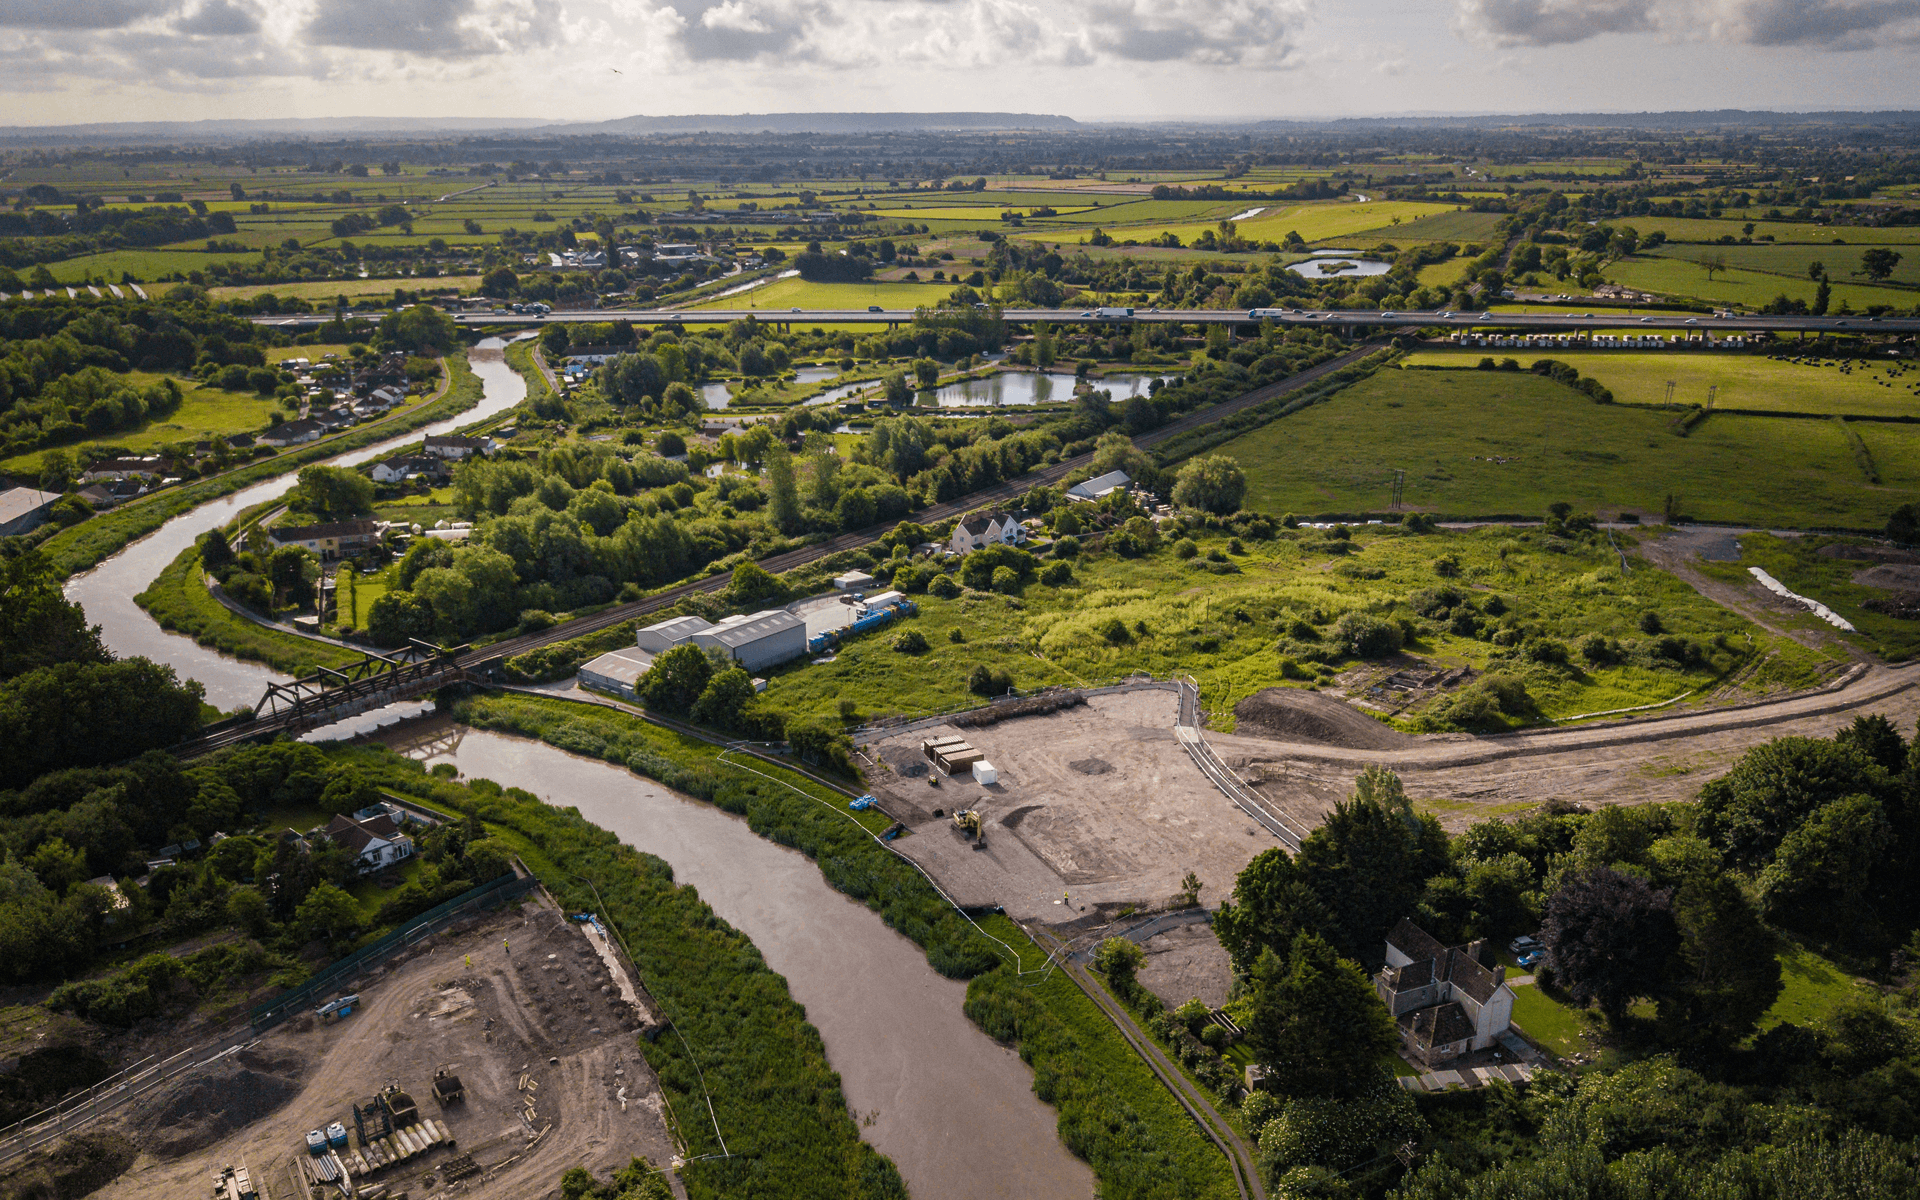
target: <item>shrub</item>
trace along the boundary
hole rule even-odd
[[[1053,550],[1055,557],[1062,559],[1072,559],[1080,553],[1082,547],[1077,537],[1069,535],[1061,537],[1054,543]]]
[[[1019,588],[1020,580],[1020,573],[1013,568],[1006,565],[994,568],[991,577],[991,586],[994,591],[1004,594],[1011,594]]]
[[[892,644],[892,649],[897,652],[911,654],[922,653],[928,649],[928,644],[923,634],[917,630],[909,630],[897,635]]]
[[[1569,651],[1565,644],[1553,639],[1541,637],[1528,640],[1523,647],[1523,655],[1528,661],[1548,665],[1565,665],[1569,660]]]
[[[964,644],[967,640],[962,629],[955,627],[949,631],[948,639],[951,644]]]
[[[1404,634],[1397,624],[1374,615],[1357,612],[1349,612],[1342,615],[1336,623],[1332,632],[1333,639],[1338,646],[1355,657],[1366,659],[1382,657],[1397,652],[1404,643]]]
[[[1183,560],[1192,559],[1197,554],[1198,550],[1196,543],[1190,538],[1182,538],[1174,544],[1173,551],[1176,557]]]
[[[1111,617],[1096,626],[1096,631],[1111,645],[1122,645],[1131,639],[1126,626],[1118,617]]]
[[[930,595],[943,599],[951,599],[957,597],[960,593],[960,588],[958,584],[949,574],[941,573],[927,585],[927,590]]]
[[[1444,578],[1451,578],[1458,577],[1461,572],[1460,562],[1456,555],[1446,554],[1434,559],[1433,568],[1436,574]]]
[[[1649,635],[1657,635],[1664,632],[1664,625],[1660,616],[1657,612],[1649,610],[1641,615],[1638,624],[1641,631]]]
[[[1047,586],[1056,587],[1064,586],[1072,583],[1074,578],[1071,566],[1065,562],[1053,562],[1043,569],[1039,577],[1041,583]]]
[[[553,613],[539,609],[528,609],[520,613],[519,632],[523,634],[541,631],[552,627],[557,622]]]
[[[984,665],[974,667],[968,678],[968,690],[974,694],[986,697],[1003,696],[1013,689],[1014,683],[1011,674],[1003,669],[989,668]]]

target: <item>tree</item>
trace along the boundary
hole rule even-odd
[[[750,607],[783,601],[789,594],[789,589],[780,579],[754,563],[740,563],[733,571],[727,593],[735,603]]]
[[[1727,774],[1703,787],[1699,798],[1700,834],[1724,850],[1734,862],[1750,867],[1763,867],[1783,839],[1821,806],[1850,795],[1888,795],[1893,783],[1883,769],[1858,748],[1823,739],[1779,738],[1749,750]]]
[[[1217,514],[1233,513],[1239,509],[1245,495],[1246,481],[1244,473],[1235,459],[1222,455],[1211,455],[1191,460],[1181,466],[1172,493],[1174,504]]]
[[[1834,740],[1840,744],[1854,747],[1892,774],[1898,774],[1905,765],[1908,755],[1908,746],[1892,723],[1883,715],[1873,714],[1856,717],[1850,725],[1836,734]]]
[[[1831,930],[1836,922],[1849,929],[1874,923],[1874,914],[1864,905],[1869,888],[1884,859],[1893,848],[1893,831],[1880,802],[1870,795],[1856,795],[1826,803],[1782,839],[1772,860],[1760,874],[1759,881],[1763,907],[1771,920],[1812,930]]]
[[[1707,254],[1697,259],[1697,264],[1705,271],[1710,283],[1716,274],[1721,274],[1727,271],[1727,263],[1724,254]]]
[[[1820,279],[1816,292],[1816,298],[1810,311],[1811,315],[1820,316],[1827,314],[1830,305],[1831,293],[1831,286],[1829,280],[1824,276]]]
[[[370,606],[366,624],[367,636],[379,647],[395,647],[404,645],[411,639],[428,640],[433,637],[436,623],[433,608],[427,601],[409,591],[391,590],[376,598]]]
[[[67,767],[102,765],[175,744],[200,728],[203,687],[197,680],[179,681],[173,669],[141,658],[112,662],[65,662],[26,671],[0,685],[0,789],[22,787],[45,772]]]
[[[1875,247],[1863,251],[1861,258],[1861,270],[1869,279],[1877,281],[1887,279],[1893,272],[1903,257],[1900,253],[1884,247]]]
[[[460,328],[447,313],[434,305],[416,304],[389,315],[382,320],[378,333],[378,342],[384,347],[430,356],[442,354],[460,342]]]
[[[313,580],[318,576],[318,564],[310,552],[299,546],[289,545],[277,548],[269,558],[267,576],[273,587],[276,604],[292,604],[299,607],[311,602],[314,595]]]
[[[769,491],[769,514],[775,526],[785,533],[798,532],[801,523],[798,496],[790,454],[784,446],[776,443],[767,453],[766,469]]]
[[[1760,923],[1734,880],[1722,872],[1704,874],[1683,884],[1674,896],[1672,912],[1680,941],[1679,951],[1669,963],[1670,976],[1658,1002],[1658,1021],[1663,1042],[1708,1051],[1726,1050],[1750,1035],[1782,990],[1781,971],[1772,936]]]
[[[739,729],[744,711],[755,695],[751,677],[742,667],[734,666],[713,674],[692,707],[692,717],[698,722],[723,729]]]
[[[1396,623],[1381,617],[1357,611],[1349,611],[1341,615],[1334,625],[1332,636],[1336,646],[1358,658],[1367,659],[1383,657],[1398,652],[1403,645],[1404,634]]]
[[[351,895],[330,883],[321,883],[309,891],[296,910],[295,921],[302,934],[309,940],[343,940],[358,929],[358,906]]]
[[[112,657],[102,643],[99,626],[88,626],[81,605],[66,600],[50,561],[36,549],[0,559],[0,680],[10,679],[25,672],[62,662],[107,663]]]
[[[1445,869],[1450,855],[1446,835],[1433,817],[1415,814],[1396,774],[1374,765],[1357,777],[1354,790],[1303,843],[1296,861],[1302,879],[1326,907],[1332,921],[1321,932],[1345,957],[1374,962],[1382,956],[1385,936],[1396,922],[1412,913],[1425,880]]]
[[[1823,262],[1815,260],[1808,263],[1808,273],[1810,280],[1819,281],[1826,277],[1826,269]]]
[[[1093,967],[1106,977],[1115,991],[1123,996],[1129,995],[1134,985],[1136,972],[1145,963],[1146,955],[1142,947],[1130,939],[1122,937],[1109,937],[1102,942],[1096,951],[1093,962]]]
[[[703,694],[714,674],[713,665],[702,646],[682,644],[658,656],[640,681],[639,694],[645,706],[673,715],[687,715]]]
[[[517,288],[518,278],[512,270],[505,266],[500,266],[486,273],[481,280],[481,286],[486,293],[495,297],[505,297],[511,295]],[[480,232],[477,222],[468,221],[468,233],[476,234]]]
[[[301,470],[298,476],[299,495],[294,501],[323,521],[338,521],[366,515],[372,512],[374,486],[371,478],[351,469],[325,466],[310,466]]]
[[[1556,981],[1581,1005],[1596,1002],[1611,1020],[1622,1016],[1634,998],[1658,994],[1668,961],[1680,942],[1671,910],[1671,893],[1605,866],[1568,874],[1547,903],[1541,934]]]
[[[1284,960],[1270,949],[1260,957],[1253,975],[1254,1000],[1247,1030],[1249,1043],[1276,1090],[1293,1097],[1350,1097],[1369,1090],[1381,1072],[1380,1059],[1393,1051],[1398,1041],[1392,1021],[1368,978],[1356,963],[1338,956],[1326,941],[1304,932],[1295,937]]]
[[[1259,853],[1237,877],[1231,899],[1222,902],[1213,923],[1217,939],[1228,952],[1238,975],[1250,977],[1264,950],[1285,951],[1302,931],[1322,932],[1333,924],[1332,914],[1304,879],[1294,862],[1280,848],[1270,848]]]

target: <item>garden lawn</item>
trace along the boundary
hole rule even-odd
[[[1877,998],[1873,990],[1816,953],[1798,945],[1789,945],[1777,955],[1781,965],[1783,990],[1774,1004],[1760,1020],[1759,1026],[1762,1031],[1783,1023],[1806,1026],[1823,1020],[1848,1001],[1857,998]]]
[[[1531,1039],[1564,1058],[1586,1051],[1590,1047],[1586,1036],[1591,1027],[1591,1018],[1581,1011],[1555,1001],[1536,985],[1523,985],[1512,989],[1514,996],[1512,1019]]]
[[[1555,349],[1512,353],[1525,367],[1543,356],[1565,362],[1605,385],[1620,403],[1656,406],[1666,404],[1666,383],[1673,381],[1676,405],[1706,404],[1710,388],[1717,388],[1714,409],[1875,416],[1920,416],[1920,373],[1911,366],[1846,360],[1844,373],[1839,363],[1801,364],[1748,354],[1712,354],[1678,350],[1647,352]],[[1408,367],[1472,367],[1489,350],[1473,347],[1422,350],[1406,359]],[[1782,351],[1792,353],[1791,342]]]
[[[1354,513],[1386,509],[1395,469],[1405,470],[1404,504],[1448,518],[1533,517],[1561,499],[1584,511],[1663,513],[1669,494],[1689,518],[1777,527],[1879,529],[1892,507],[1920,497],[1913,485],[1871,484],[1856,463],[1846,429],[1832,421],[1715,414],[1684,437],[1675,434],[1670,413],[1595,403],[1572,389],[1526,372],[1386,370],[1340,392],[1329,400],[1234,439],[1215,451],[1238,459],[1248,476],[1247,507],[1271,512]]]

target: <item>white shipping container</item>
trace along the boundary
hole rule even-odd
[[[972,772],[975,782],[984,786],[994,785],[997,781],[997,769],[989,762],[983,759],[972,764]]]

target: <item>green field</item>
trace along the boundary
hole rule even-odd
[[[1379,241],[1388,241],[1402,245],[1418,242],[1438,242],[1445,241],[1490,243],[1498,239],[1499,226],[1506,218],[1504,214],[1457,210],[1436,213],[1407,220],[1397,226],[1389,225],[1354,235],[1353,240],[1357,245],[1369,245]]]
[[[1731,266],[1711,279],[1697,261],[1701,256],[1721,254],[1727,247],[1700,248],[1685,257],[1638,255],[1608,264],[1603,273],[1608,281],[1635,289],[1759,309],[1781,295],[1812,304],[1819,285],[1804,275],[1797,277],[1744,269]],[[1836,315],[1843,303],[1856,312],[1863,312],[1870,306],[1889,306],[1906,311],[1920,304],[1920,292],[1848,282],[1837,278],[1832,282],[1830,303]]]
[[[1526,366],[1539,357],[1553,357],[1602,382],[1622,404],[1659,405],[1666,403],[1668,381],[1674,382],[1673,401],[1680,405],[1706,404],[1709,388],[1717,387],[1714,408],[1872,416],[1920,416],[1920,371],[1850,361],[1844,373],[1839,364],[1798,364],[1757,355],[1671,351],[1643,353],[1601,350],[1537,350],[1515,355]],[[1406,360],[1410,367],[1471,367],[1487,351],[1471,347],[1416,352]]]
[[[478,290],[479,276],[444,276],[377,279],[327,280],[209,288],[208,293],[213,300],[248,298],[268,293],[282,299],[301,299],[315,303],[329,302],[339,295],[351,300],[366,297],[390,298],[396,289],[415,291],[451,290],[460,292]]]
[[[1870,986],[1853,978],[1825,958],[1801,946],[1789,945],[1776,956],[1781,964],[1783,991],[1759,1023],[1762,1031],[1785,1022],[1805,1026],[1824,1020],[1848,1001],[1857,998],[1878,998]]]
[[[1880,528],[1891,508],[1920,496],[1913,487],[1876,486],[1864,479],[1845,432],[1832,421],[1718,415],[1681,438],[1666,413],[1595,404],[1578,392],[1529,373],[1390,369],[1341,392],[1332,399],[1231,441],[1216,451],[1239,459],[1249,476],[1248,506],[1274,512],[1354,512],[1386,508],[1394,469],[1405,470],[1405,504],[1452,517],[1538,514],[1557,499],[1587,511],[1663,513],[1668,494],[1679,497],[1682,512],[1697,519],[1795,527]]]
[[[162,421],[148,421],[141,429],[121,431],[61,447],[74,452],[89,447],[117,447],[132,453],[145,453],[167,443],[199,441],[241,432],[251,433],[267,428],[270,412],[278,411],[273,400],[253,392],[231,392],[195,384],[191,379],[182,379],[184,398],[181,407]],[[0,459],[0,470],[35,475],[46,450],[38,450]],[[164,376],[143,372],[129,372],[124,378],[128,386],[141,387]]]
[[[1860,271],[1862,251],[1871,247],[1796,244],[1790,245],[1756,245],[1747,246],[1663,246],[1651,252],[1656,256],[1678,258],[1691,263],[1708,254],[1723,256],[1730,267],[1775,274],[1797,281],[1811,281],[1810,266],[1818,262],[1836,283],[1870,283]],[[1908,243],[1882,246],[1901,255],[1889,282],[1920,286],[1920,248]]]
[[[875,304],[890,310],[936,304],[950,295],[955,285],[951,283],[910,283],[888,282],[849,283],[811,283],[795,277],[779,280],[748,292],[701,301],[693,307],[730,309],[753,308],[768,310],[770,318],[790,308],[862,311]]]
[[[1244,205],[1204,202],[1210,215],[1204,219],[1148,216],[1131,205],[1099,214],[1101,219],[1091,221],[1089,213],[1073,219],[1076,229],[1098,225],[1116,237],[1154,237],[1169,231],[1186,242],[1217,226],[1219,220],[1251,207],[1264,207],[1258,215],[1236,223],[1239,236],[1250,240],[1281,242],[1289,232],[1297,232],[1310,244],[1386,229],[1395,217],[1409,224],[1424,216],[1453,212],[1453,206],[1404,201],[1334,202],[1296,204],[1250,201]],[[1028,227],[1016,236],[1049,243],[1068,240],[1068,229]],[[1156,202],[1166,204],[1199,202]]]
[[[1870,648],[1892,661],[1905,661],[1920,653],[1920,622],[1887,615],[1863,607],[1866,601],[1889,596],[1889,591],[1855,583],[1852,577],[1874,565],[1867,561],[1825,557],[1818,552],[1834,538],[1779,538],[1757,534],[1741,537],[1741,561],[1734,563],[1704,562],[1697,565],[1704,574],[1743,587],[1752,585],[1748,567],[1763,568],[1793,591],[1825,604],[1857,627],[1858,633],[1840,636]],[[1810,615],[1806,618],[1813,628],[1833,632]],[[1919,439],[1909,439],[1904,448],[1913,452]],[[1909,479],[1917,472],[1910,464],[1902,467]]]

